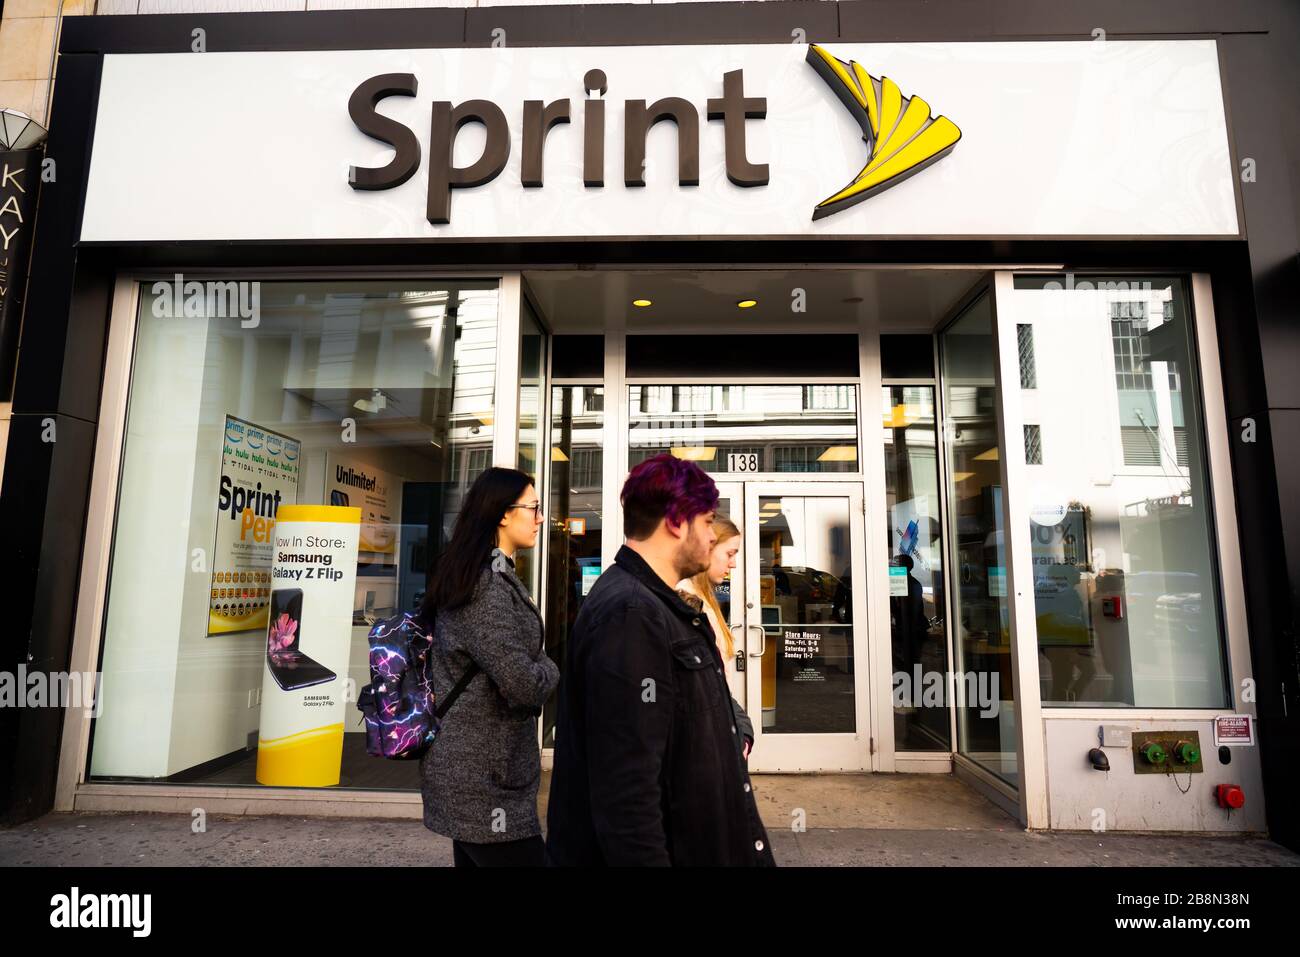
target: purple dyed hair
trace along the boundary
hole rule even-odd
[[[720,498],[715,483],[697,464],[677,458],[669,453],[662,453],[639,463],[629,474],[621,491],[624,519],[624,536],[635,541],[644,540],[654,533],[660,521],[666,518],[675,525],[688,522],[697,515],[716,510]]]

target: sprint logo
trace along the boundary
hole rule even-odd
[[[904,97],[898,85],[888,77],[875,78],[857,63],[841,61],[816,44],[810,44],[806,59],[843,103],[861,127],[869,150],[868,162],[849,185],[817,204],[813,212],[814,221],[834,214],[885,190],[924,169],[950,153],[962,135],[960,129],[944,116],[932,117],[929,103],[917,96]]]

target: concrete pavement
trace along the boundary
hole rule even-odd
[[[755,792],[778,861],[785,865],[812,866],[1152,866],[1300,866],[1300,856],[1260,837],[1026,832],[1009,816],[951,775],[755,775]],[[232,866],[409,864],[415,866],[450,866],[451,841],[428,832],[417,819],[208,815],[205,832],[193,833],[191,815],[139,813],[49,814],[35,821],[0,830],[0,865],[125,866]],[[540,803],[544,821],[546,781]]]

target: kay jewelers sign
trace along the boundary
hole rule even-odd
[[[1237,236],[1234,187],[1215,44],[1213,40],[1106,40],[997,43],[847,44],[842,43],[108,55],[104,59],[82,241],[394,240],[411,239],[687,236]],[[199,117],[156,163],[138,163],[141,137],[176,116]]]

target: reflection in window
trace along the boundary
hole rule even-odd
[[[952,601],[956,658],[954,670],[959,751],[1011,783],[1016,784],[1017,716],[1013,694],[1003,499],[1000,468],[1001,450],[998,437],[995,355],[990,297],[986,292],[943,332],[940,339],[949,488]]]
[[[423,596],[429,564],[445,545],[468,485],[491,457],[498,295],[495,281],[260,282],[260,321],[254,328],[214,315],[161,319],[153,307],[171,289],[141,286],[103,639],[104,710],[93,726],[90,777],[254,785],[262,711],[273,702],[249,705],[251,691],[262,688],[267,664],[269,602],[301,616],[293,647],[332,678],[295,693],[324,699],[319,712],[343,723],[340,786],[418,788],[418,768],[368,758],[356,710],[334,695],[369,682],[367,634],[371,621],[415,608]],[[301,591],[268,587],[272,548],[259,549],[239,532],[243,512],[221,507],[223,483],[279,491],[282,504],[335,504],[362,509],[352,613],[340,625],[349,642],[347,658],[316,661],[330,644]],[[317,760],[313,770],[327,778],[334,769]]]
[[[846,385],[815,385],[804,387],[804,408],[811,410],[851,410],[855,394],[854,387]]]
[[[1017,325],[1017,336],[1020,384],[1022,389],[1035,389],[1037,381],[1033,341],[1033,326],[1027,323]]]
[[[1027,471],[1031,509],[1028,539],[1031,548],[1043,703],[1055,706],[1218,707],[1228,706],[1219,605],[1192,331],[1182,279],[1150,277],[1075,281],[1071,286],[1043,277],[1017,277],[1007,307],[1013,318],[1032,317],[1039,335],[1039,358],[1044,374],[1036,395],[1021,397],[1027,414],[1062,437],[1044,466]]]
[[[1041,425],[1036,424],[1025,424],[1023,429],[1024,437],[1025,460],[1027,465],[1041,465],[1043,461]]]
[[[543,483],[540,478],[538,465],[543,437],[539,422],[542,412],[542,381],[545,374],[545,336],[531,304],[525,298],[521,314],[518,457],[518,469],[533,477],[537,492],[541,495]],[[518,576],[535,598],[538,594],[540,585],[538,579],[539,570],[535,549],[520,550],[516,558]]]
[[[549,509],[547,517],[548,551],[546,652],[562,668],[570,628],[601,569],[603,529],[602,513],[603,429],[603,387],[592,385],[557,385],[552,388]],[[543,747],[554,747],[556,707],[554,695],[543,712]]]
[[[759,595],[766,648],[760,660],[763,734],[852,732],[856,727],[852,611],[852,562],[849,545],[849,499],[842,497],[783,496],[760,498],[757,522],[759,541]]]
[[[746,472],[857,472],[856,385],[768,385],[683,387],[673,386],[633,385],[629,387],[629,468],[666,450],[713,473]]]
[[[897,751],[949,750],[951,739],[947,685],[947,647],[943,563],[944,538],[940,510],[934,387],[928,386],[888,386],[883,389],[885,482],[890,562],[888,582],[893,660],[894,730]]]

